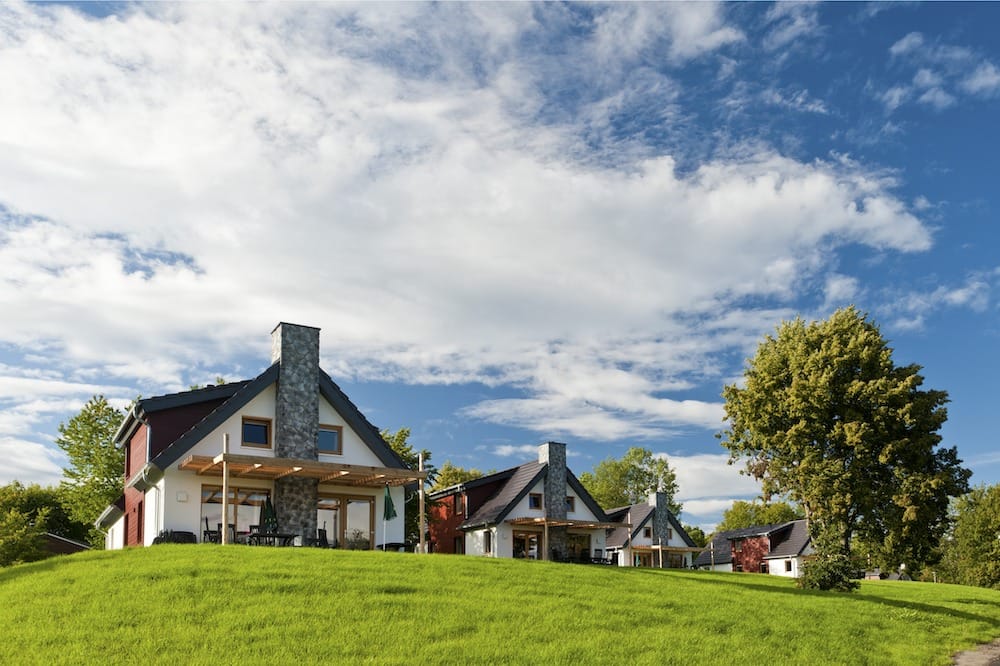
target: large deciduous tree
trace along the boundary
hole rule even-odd
[[[593,472],[585,472],[579,476],[579,480],[601,507],[608,509],[644,502],[652,492],[661,491],[667,493],[670,511],[676,516],[680,514],[683,506],[674,499],[677,492],[676,475],[665,457],[655,455],[648,449],[632,446],[621,459],[608,458],[596,465]]]
[[[897,366],[892,359],[892,351],[876,325],[853,307],[837,310],[828,320],[807,323],[800,318],[783,324],[763,340],[744,370],[744,386],[728,385],[723,392],[730,429],[719,434],[732,462],[746,461],[746,471],[762,482],[765,499],[777,494],[789,497],[805,510],[814,542],[822,554],[847,558],[854,536],[885,546],[885,558],[916,566],[929,558],[946,528],[949,499],[967,491],[970,472],[962,467],[955,448],[942,448],[938,431],[946,419],[946,392],[924,389],[918,365]]]
[[[1000,589],[1000,484],[987,487],[979,485],[954,503],[954,523],[950,538],[944,542],[941,570],[945,581]]]
[[[474,468],[466,469],[453,464],[448,460],[442,465],[437,474],[433,485],[430,491],[437,491],[455,485],[480,478],[485,474],[478,469]]]
[[[114,447],[113,437],[124,416],[123,412],[109,404],[103,395],[91,397],[79,413],[58,428],[59,436],[56,440],[57,445],[67,454],[69,465],[64,470],[64,478],[60,488],[64,503],[75,521],[91,524],[97,519],[104,509],[122,493],[124,478],[124,451]],[[94,529],[91,534],[91,542],[98,547],[102,542],[102,536]]]
[[[771,525],[783,523],[803,518],[804,514],[801,509],[783,501],[763,503],[755,501],[751,502],[736,500],[732,506],[723,513],[723,519],[716,527],[716,531],[720,532],[756,526]]]

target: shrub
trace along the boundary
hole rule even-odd
[[[802,568],[803,574],[797,581],[798,587],[807,589],[832,590],[850,592],[859,588],[859,582],[853,579],[855,572],[855,568],[847,556],[839,554],[821,555],[815,559],[805,562]]]

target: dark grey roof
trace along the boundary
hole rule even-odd
[[[806,520],[796,520],[786,524],[771,534],[771,550],[764,558],[794,557],[803,554],[811,543]]]
[[[449,486],[426,495],[429,499],[436,500],[461,492],[470,490],[483,485],[496,482],[508,478],[514,474],[518,468],[514,467],[471,480]]]
[[[647,524],[654,514],[655,507],[647,503],[640,503],[625,507],[620,507],[608,511],[607,514],[612,521],[619,522],[624,522],[631,517],[632,530],[631,537],[634,539],[641,529]],[[606,547],[611,548],[620,548],[625,546],[628,532],[624,526],[609,531],[606,540]],[[696,547],[693,541],[673,514],[668,511],[668,519],[672,528],[681,538],[688,547]]]
[[[698,556],[693,563],[695,567],[711,565],[714,551],[714,564],[724,564],[732,562],[731,541],[735,539],[759,536],[768,536],[772,538],[771,551],[765,558],[774,557],[789,557],[789,554],[775,554],[776,540],[785,539],[784,533],[794,534],[795,538],[787,548],[793,548],[799,540],[803,531],[807,542],[800,544],[803,549],[808,541],[808,533],[805,529],[806,520],[759,526],[755,526],[722,532],[713,535],[711,542]],[[801,523],[801,529],[794,527],[796,523]],[[778,541],[779,546],[784,542]]]
[[[206,387],[187,391],[141,399],[138,402],[144,413],[151,413],[167,409],[214,400],[230,398],[252,380],[243,380],[241,381]]]
[[[647,503],[642,503],[624,507],[620,507],[607,512],[613,522],[622,522],[623,526],[613,529],[606,537],[606,548],[619,548],[624,547],[630,535],[628,529],[623,523],[630,520],[632,527],[631,534],[633,538],[638,532],[653,516],[655,508]]]
[[[231,391],[229,398],[150,461],[162,471],[181,458],[185,453],[278,379],[279,364],[275,363],[254,379],[216,387],[187,392],[198,396],[188,396],[177,394],[147,399],[157,410],[216,399],[223,397]],[[406,468],[405,464],[384,440],[376,429],[321,368],[318,372],[318,387],[321,393],[385,466],[396,468]]]
[[[515,504],[525,497],[531,489],[544,475],[548,465],[536,461],[523,464],[513,469],[513,473],[510,477],[493,496],[488,499],[481,507],[458,528],[463,530],[469,528],[498,523],[508,514]]]

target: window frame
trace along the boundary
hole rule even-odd
[[[320,423],[317,429],[317,441],[316,445],[317,449],[317,454],[326,455],[334,455],[343,456],[343,426],[331,424],[324,424]],[[337,432],[337,439],[338,449],[335,451],[320,449],[319,444],[319,433],[324,430],[330,432]]]
[[[652,527],[650,526],[645,526],[643,529],[643,537],[651,539],[652,537]]]
[[[241,446],[244,447],[258,449],[273,449],[273,420],[265,417],[247,416],[242,416],[241,429]],[[267,443],[263,444],[251,442],[247,442],[245,435],[245,429],[248,424],[265,427]]]
[[[490,529],[484,530],[483,546],[483,550],[484,554],[492,554],[492,537],[493,535]]]
[[[528,498],[528,508],[531,510],[543,510],[544,508],[543,493],[529,493]]]
[[[567,495],[566,498],[566,507],[567,513],[575,513],[575,497]]]

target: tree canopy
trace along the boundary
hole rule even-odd
[[[779,524],[803,518],[804,514],[801,509],[783,501],[764,503],[755,501],[751,502],[736,500],[731,507],[724,512],[722,520],[716,527],[716,531],[720,532],[756,526]]]
[[[67,455],[70,464],[63,470],[64,476],[60,489],[64,502],[73,520],[91,525],[106,507],[114,501],[123,491],[124,462],[125,452],[114,447],[113,437],[124,416],[123,412],[109,404],[103,395],[91,397],[79,413],[58,428],[59,436],[55,442]],[[102,536],[93,528],[90,538],[92,544],[99,546],[103,541]]]
[[[986,587],[1000,590],[1000,484],[991,486],[980,486],[973,489],[966,495],[957,499],[954,504],[953,527],[950,537],[944,544],[941,568],[944,579],[949,582]]]
[[[631,446],[621,459],[608,458],[596,465],[593,472],[585,472],[579,476],[580,482],[594,498],[602,508],[607,509],[640,503],[646,500],[651,493],[661,491],[667,493],[670,510],[675,516],[680,514],[683,506],[675,500],[677,490],[676,475],[664,456],[656,456],[648,449]]]
[[[435,491],[483,477],[484,473],[475,468],[467,469],[454,465],[450,460],[445,462],[439,470],[431,490]]]
[[[970,472],[962,467],[955,448],[941,448],[939,430],[946,418],[947,392],[924,389],[918,365],[897,366],[892,359],[892,351],[875,324],[853,307],[835,311],[827,320],[807,323],[800,318],[780,325],[774,335],[766,336],[744,370],[744,386],[726,385],[723,395],[730,429],[719,434],[723,445],[730,450],[730,462],[745,461],[746,471],[762,482],[765,499],[775,495],[787,496],[804,509],[816,548],[848,557],[854,536],[883,545],[885,558],[914,565],[927,561],[946,527],[949,499],[967,491]]]

